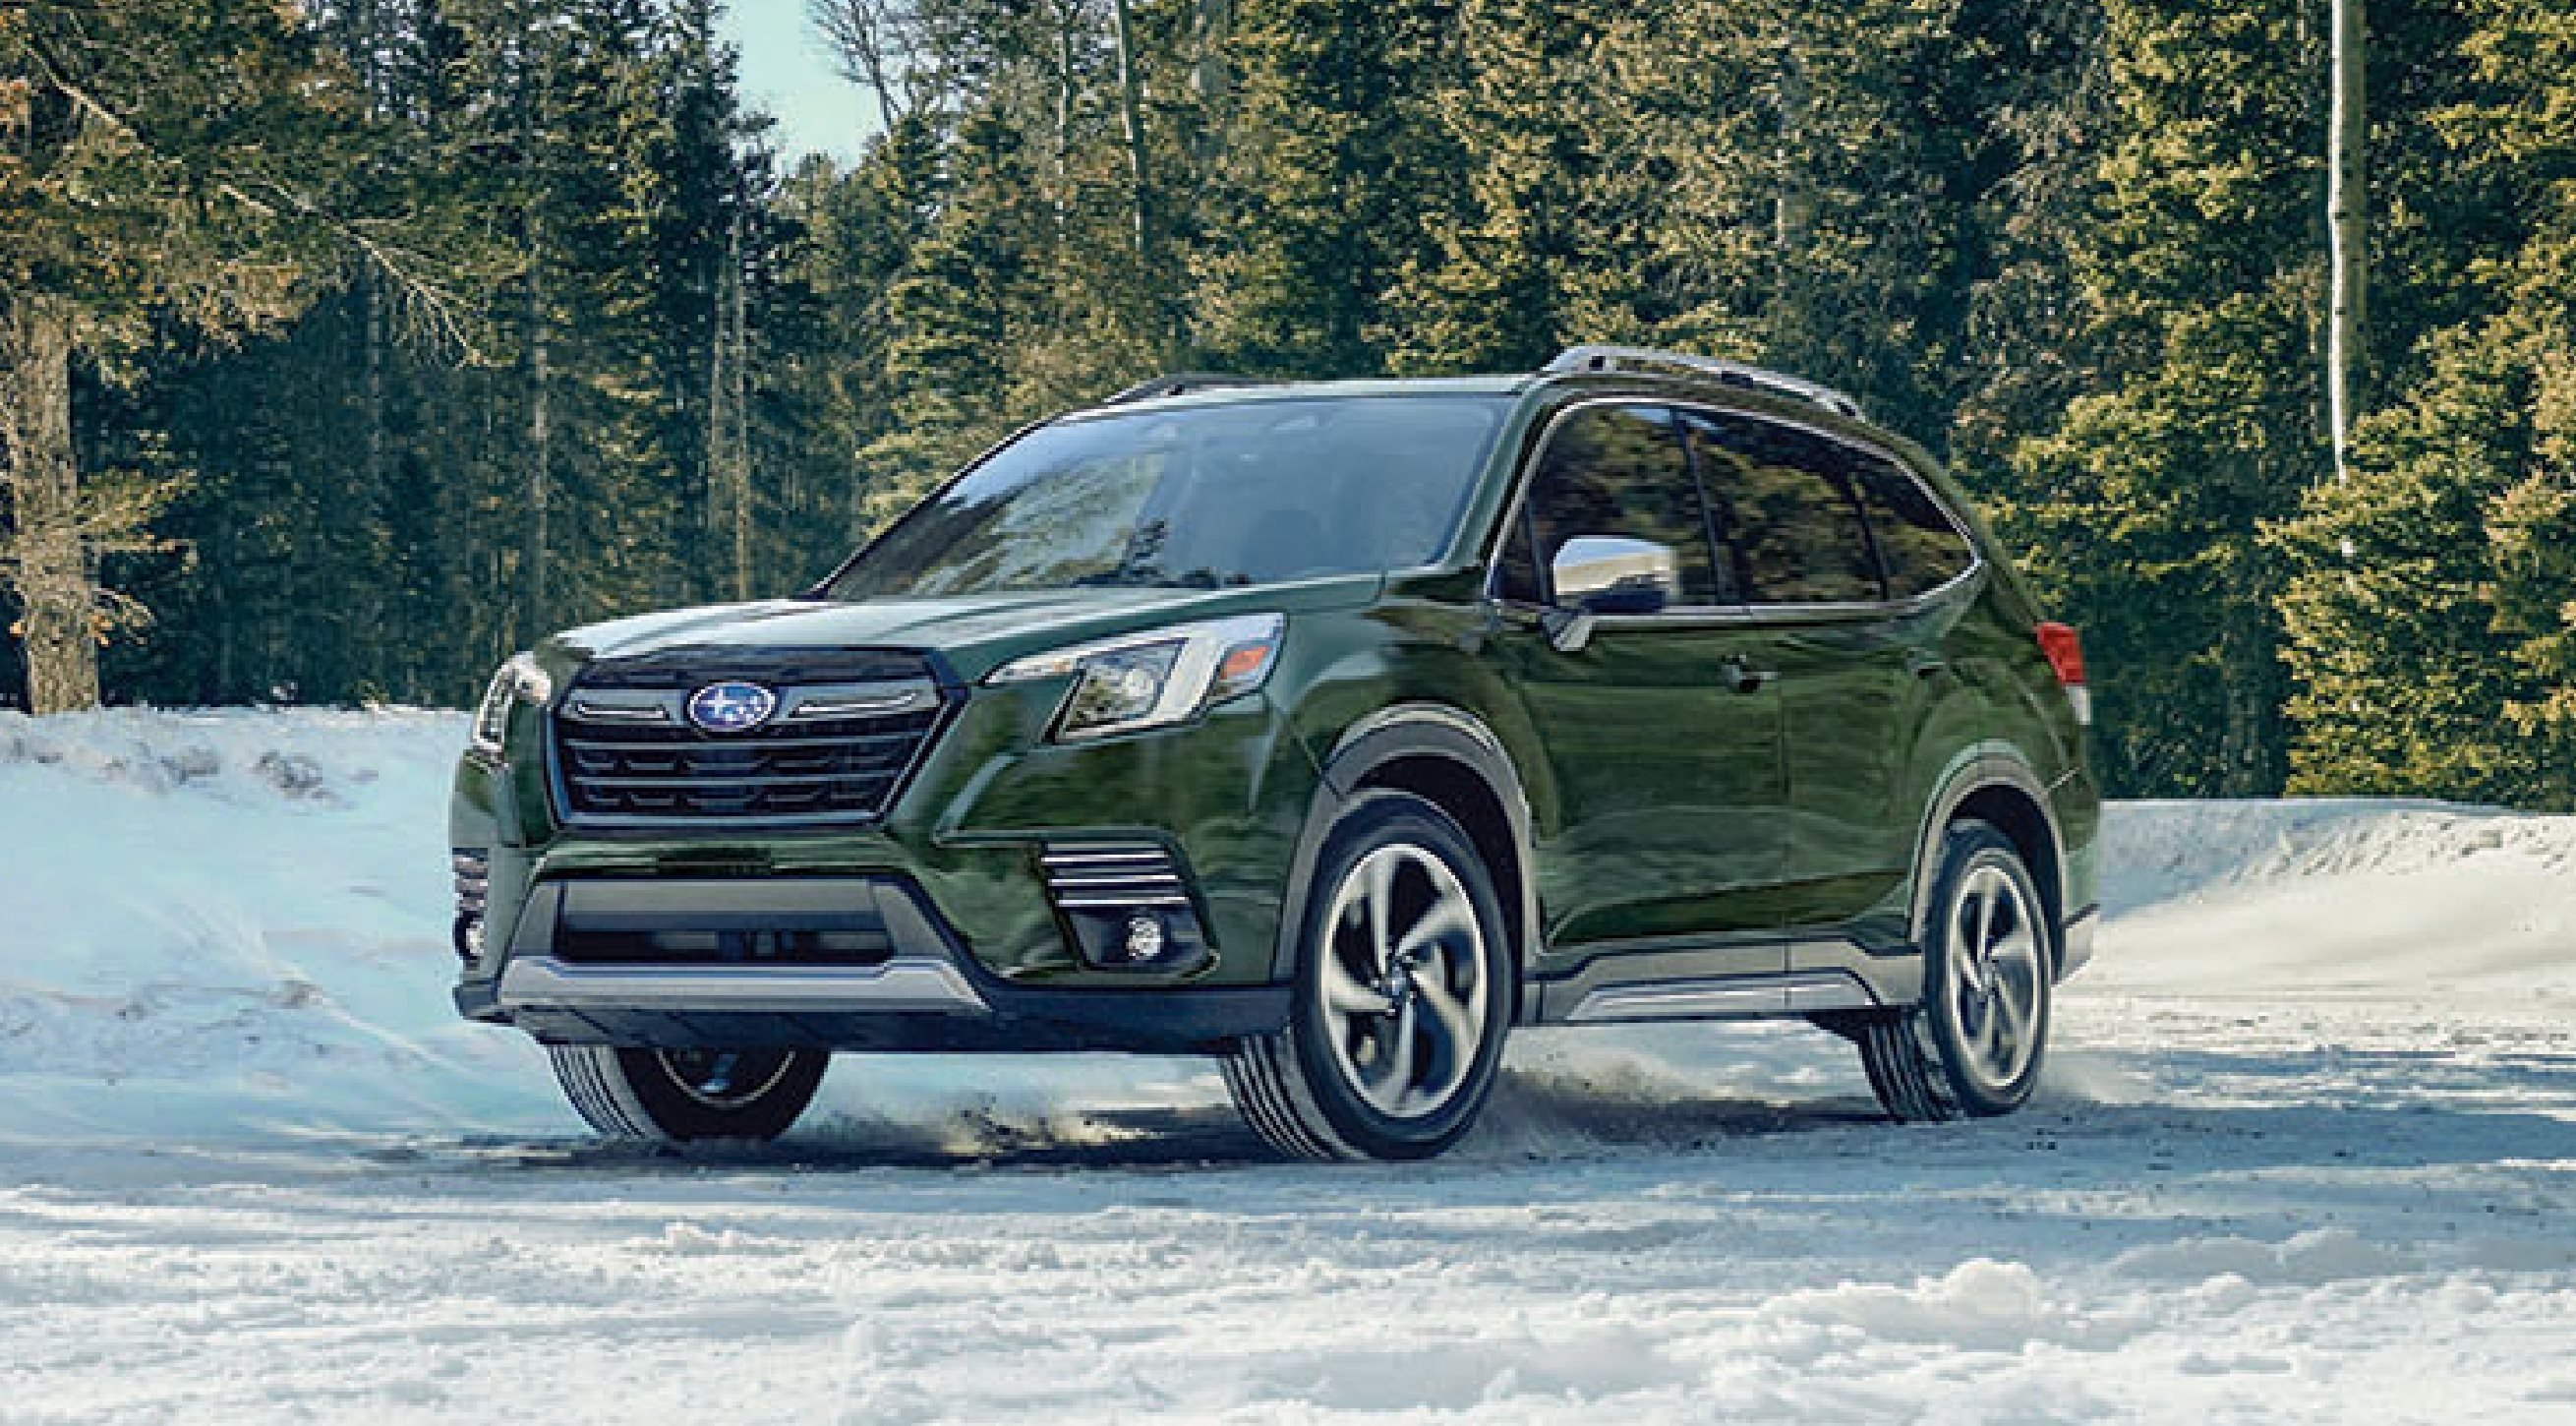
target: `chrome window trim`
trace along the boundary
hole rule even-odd
[[[1904,459],[1888,448],[1801,420],[1684,397],[1634,393],[1617,393],[1577,398],[1553,413],[1512,470],[1512,495],[1487,544],[1482,598],[1500,610],[1542,613],[1557,607],[1506,598],[1497,591],[1503,549],[1522,515],[1537,462],[1562,425],[1579,411],[1596,406],[1654,406],[1681,412],[1765,421],[1815,435],[1888,461],[1906,475],[1944,516],[1971,551],[1970,563],[1954,577],[1931,589],[1900,599],[1821,603],[1676,606],[1652,615],[1594,615],[1598,627],[1648,627],[1665,624],[1729,624],[1768,621],[1820,622],[1907,615],[1945,600],[1987,568],[1986,555],[1958,511]],[[1873,563],[1881,563],[1873,545]]]

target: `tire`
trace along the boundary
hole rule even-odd
[[[1247,1123],[1280,1154],[1305,1160],[1416,1160],[1440,1153],[1468,1132],[1492,1088],[1517,992],[1517,967],[1491,877],[1464,831],[1437,806],[1406,793],[1369,793],[1334,824],[1320,856],[1299,943],[1290,1022],[1283,1031],[1238,1042],[1223,1062],[1226,1082]]]
[[[812,1101],[830,1059],[826,1052],[775,1049],[735,1051],[672,1051],[581,1045],[548,1047],[555,1073],[573,1107],[596,1132],[611,1138],[671,1143],[725,1140],[767,1142],[783,1134]]]
[[[2011,841],[1989,823],[1964,819],[1949,828],[1941,845],[1925,946],[1924,1003],[1903,1011],[1848,1018],[1834,1027],[1857,1041],[1870,1083],[1883,1108],[1900,1123],[2002,1115],[2023,1106],[2039,1081],[2051,1022],[2055,939],[2038,886]]]

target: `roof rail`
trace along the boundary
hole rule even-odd
[[[1103,399],[1099,404],[1103,406],[1126,404],[1210,389],[1268,385],[1276,383],[1260,378],[1209,372],[1179,372],[1165,374],[1133,385]]]
[[[1582,345],[1566,349],[1541,369],[1546,374],[1631,370],[1675,372],[1703,377],[1724,384],[1802,400],[1851,419],[1863,419],[1859,403],[1847,393],[1804,379],[1745,364],[1689,354],[1614,345]]]

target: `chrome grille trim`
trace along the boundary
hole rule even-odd
[[[815,826],[866,824],[883,816],[963,698],[923,656],[876,651],[696,649],[593,664],[581,671],[551,719],[548,746],[555,805],[565,825],[576,827]],[[694,691],[716,682],[750,682],[777,692],[778,711],[760,726],[737,732],[710,732],[693,725],[685,710]]]
[[[1039,851],[1039,860],[1053,904],[1065,910],[1106,910],[1139,907],[1190,907],[1187,881],[1174,855],[1164,847],[1148,843],[1048,844]]]
[[[457,915],[479,917],[487,910],[490,859],[488,850],[479,848],[453,848],[450,861]]]

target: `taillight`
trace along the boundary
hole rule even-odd
[[[2091,707],[2083,655],[2079,635],[2075,629],[2063,623],[2041,622],[2034,628],[2037,641],[2068,698],[2079,723],[2088,725],[2091,721]]]

